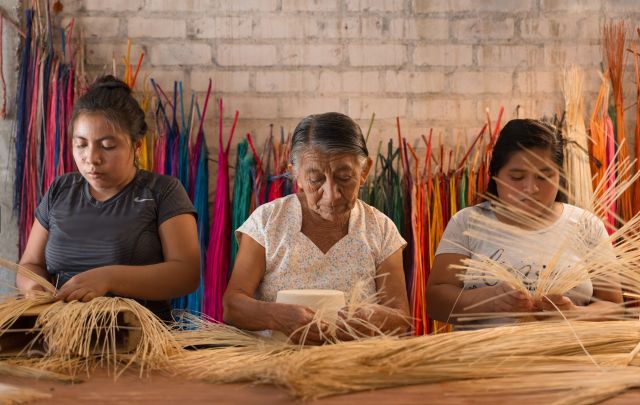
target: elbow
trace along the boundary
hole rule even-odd
[[[432,284],[428,284],[426,289],[425,292],[425,303],[427,311],[428,316],[432,319],[436,319],[436,314],[433,307],[434,303],[433,294],[434,296],[435,292],[431,285]]]
[[[188,291],[192,292],[196,290],[197,290],[200,285],[201,281],[200,270],[200,266],[198,265],[199,266],[194,266],[195,268],[190,278],[188,286],[190,290]]]
[[[226,290],[223,296],[223,323],[234,326],[236,325],[234,314],[234,305],[233,294]]]
[[[428,317],[434,320],[441,321],[447,321],[447,319],[443,317],[440,310],[439,299],[439,293],[438,289],[433,286],[429,284],[427,287],[425,294],[425,301]]]
[[[187,272],[184,282],[184,287],[187,294],[191,293],[198,289],[201,282],[200,261],[199,257],[189,261],[186,267]]]

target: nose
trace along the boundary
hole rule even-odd
[[[332,207],[339,201],[342,196],[339,188],[337,183],[331,180],[327,180],[323,192],[325,200],[329,202]]]
[[[102,153],[98,147],[90,146],[89,145],[86,157],[86,162],[92,165],[97,165],[101,164],[102,160]]]
[[[536,179],[532,176],[526,178],[524,185],[523,191],[530,194],[535,193],[539,191],[539,188],[536,182]]]

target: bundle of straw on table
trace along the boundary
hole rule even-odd
[[[39,379],[44,379],[63,382],[76,382],[82,380],[76,375],[70,375],[48,371],[47,368],[58,369],[64,369],[69,368],[60,364],[53,366],[52,365],[44,366],[42,362],[38,361],[37,364],[33,359],[21,358],[15,358],[13,359],[7,359],[0,361],[0,375],[12,376],[15,377]]]
[[[464,397],[471,396],[476,400],[485,401],[490,401],[489,396],[493,398],[499,395],[512,395],[543,396],[539,403],[550,403],[554,405],[585,405],[597,403],[616,396],[628,389],[637,387],[640,380],[640,369],[636,367],[626,368],[609,368],[598,370],[574,370],[570,372],[530,374],[526,376],[506,377],[491,379],[469,380],[456,382],[447,386],[447,391],[451,391]]]
[[[104,364],[115,370],[133,365],[139,368],[141,373],[147,369],[166,368],[169,357],[179,351],[179,347],[169,329],[150,311],[134,300],[115,297],[99,297],[86,303],[74,301],[67,303],[54,300],[55,288],[45,280],[28,269],[4,259],[0,258],[0,267],[14,271],[37,282],[45,291],[33,291],[29,297],[19,297],[7,296],[0,301],[0,337],[11,331],[11,327],[21,316],[28,316],[35,319],[31,328],[33,333],[26,335],[30,340],[18,354],[11,353],[9,358],[15,364],[73,376],[83,370],[88,370],[97,364]],[[38,347],[37,342],[42,342],[43,348],[38,358],[33,358],[30,349]],[[122,342],[118,332],[128,328],[127,340]],[[0,355],[6,355],[0,347]],[[7,362],[5,370],[11,370]]]
[[[0,404],[20,404],[27,403],[32,401],[51,398],[52,394],[37,391],[32,389],[12,386],[7,384],[0,383]]]
[[[458,380],[519,376],[523,377],[532,374],[569,373],[579,371],[598,371],[604,368],[614,369],[625,368],[632,358],[629,354],[637,344],[640,337],[637,321],[593,323],[579,322],[566,323],[558,322],[534,323],[476,331],[450,333],[403,339],[392,339],[386,338],[305,349],[274,365],[275,380],[289,388],[294,395],[308,398],[387,387]],[[606,367],[594,364],[594,362],[608,363]],[[546,386],[540,383],[540,390]]]
[[[416,384],[423,384],[463,380],[480,380],[487,391],[495,390],[504,393],[517,393],[534,389],[551,391],[568,390],[587,373],[622,376],[618,382],[598,387],[617,393],[640,382],[630,377],[640,375],[636,355],[640,334],[640,324],[636,321],[612,321],[596,323],[573,321],[569,323],[556,321],[530,323],[505,327],[405,338],[383,337],[316,347],[302,347],[273,342],[220,325],[203,327],[210,333],[200,341],[218,342],[220,347],[180,353],[172,359],[172,370],[180,375],[216,383],[246,382],[272,384],[285,387],[296,397],[314,398],[351,392]],[[502,379],[528,377],[537,376],[530,384],[502,385]],[[569,403],[592,403],[582,401]]]
[[[39,341],[43,342],[43,352],[38,353],[40,357],[29,362],[16,364],[73,376],[83,371],[87,371],[98,364],[102,364],[116,371],[125,369],[132,364],[138,367],[141,373],[148,369],[163,369],[167,367],[169,357],[178,351],[179,347],[169,331],[156,316],[135,301],[129,299],[100,297],[87,303],[75,302],[66,303],[60,302],[49,304],[32,315],[37,316],[32,341],[23,350],[12,357],[14,361],[23,358],[30,358],[32,354],[29,348]],[[0,307],[0,313],[3,319],[10,318],[14,321],[20,317],[15,308],[34,307],[34,302],[40,303],[43,301],[27,298],[5,300]],[[124,314],[134,319],[128,326],[122,324],[120,318]],[[9,322],[0,327],[0,335],[11,332]],[[121,342],[118,333],[127,330],[126,341]]]

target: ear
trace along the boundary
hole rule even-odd
[[[373,163],[372,159],[368,157],[366,163],[363,168],[361,175],[360,182],[360,186],[363,186],[366,181],[367,178],[372,167]]]
[[[302,183],[299,179],[295,170],[294,169],[293,165],[290,163],[287,165],[287,169],[288,171],[294,179],[295,183],[296,182],[298,190],[303,191],[303,187]]]

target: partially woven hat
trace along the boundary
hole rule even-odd
[[[300,289],[298,290],[282,290],[277,293],[276,302],[280,303],[300,305],[307,307],[314,311],[323,313],[323,319],[327,318],[326,321],[337,320],[338,311],[345,306],[345,299],[344,292],[337,290],[309,289]]]
[[[344,292],[337,290],[309,289],[301,289],[297,290],[282,290],[277,292],[276,303],[299,305],[307,307],[320,315],[322,320],[330,324],[335,324],[338,318],[338,314],[341,309],[345,307],[345,299]],[[279,331],[274,331],[272,337],[278,340],[286,341],[287,337]]]

